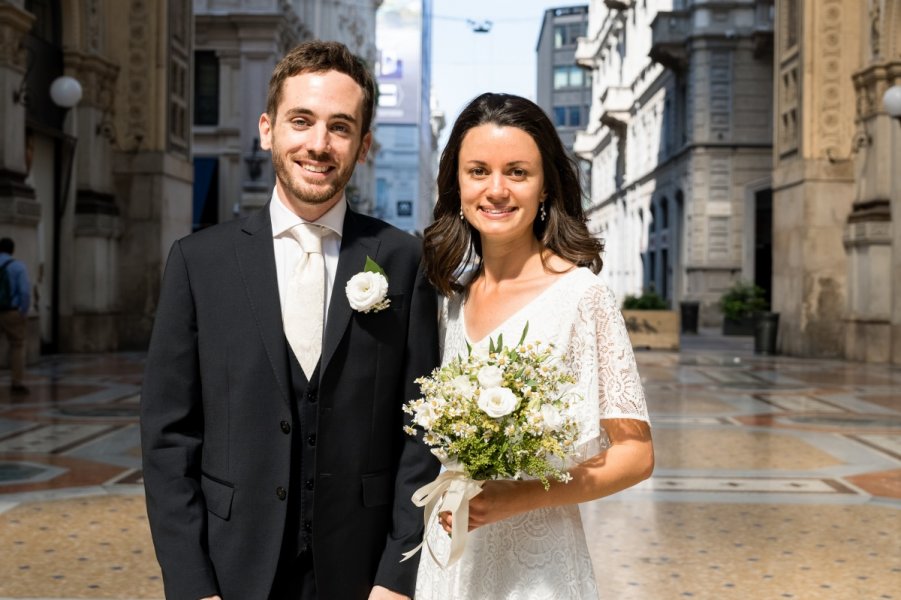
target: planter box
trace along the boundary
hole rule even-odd
[[[680,322],[679,312],[667,310],[622,310],[623,316],[633,348],[640,348],[674,350],[679,350]]]
[[[753,317],[747,317],[739,319],[732,319],[724,318],[723,322],[722,331],[723,335],[742,336],[751,336],[755,335],[755,325],[756,319]]]

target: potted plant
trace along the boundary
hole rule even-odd
[[[652,290],[646,290],[639,296],[629,295],[623,300],[622,312],[633,347],[642,347],[652,349],[662,349],[679,350],[679,312],[669,309],[665,300]]]
[[[764,290],[755,284],[742,280],[738,280],[720,297],[719,307],[724,317],[722,331],[724,335],[754,335],[756,315],[768,309],[768,304],[764,296]]]

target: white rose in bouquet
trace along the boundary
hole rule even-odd
[[[485,389],[479,393],[478,407],[492,418],[499,418],[510,414],[518,406],[518,399],[511,389],[503,387],[494,387]]]

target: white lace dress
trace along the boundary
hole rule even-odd
[[[600,423],[602,419],[619,418],[648,419],[644,395],[626,328],[612,292],[588,269],[578,268],[564,275],[482,340],[475,343],[467,339],[464,322],[465,304],[458,301],[445,301],[442,307],[443,359],[445,363],[458,354],[465,355],[467,341],[474,345],[482,344],[502,333],[505,340],[518,340],[528,321],[528,339],[553,343],[571,367],[578,381],[580,425],[580,450],[573,463],[580,462],[607,447],[609,442]],[[598,599],[598,593],[578,504],[532,511],[479,528],[468,534],[464,556],[446,571],[433,560],[427,548],[422,549],[415,600],[571,600]],[[444,561],[449,550],[450,539],[436,521],[427,528],[426,534],[436,555]]]

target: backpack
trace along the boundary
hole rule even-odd
[[[13,305],[12,298],[12,285],[7,267],[15,260],[11,258],[0,267],[0,311],[7,311],[16,309],[17,307]]]

